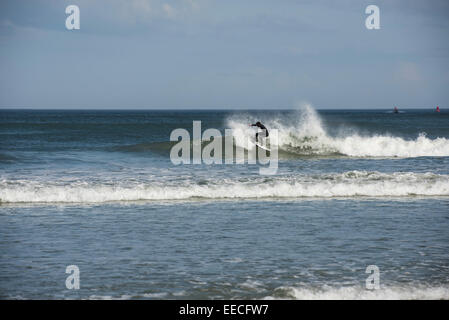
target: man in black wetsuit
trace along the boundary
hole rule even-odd
[[[257,126],[260,130],[261,128],[261,132],[258,132],[256,134],[256,144],[258,141],[259,133],[261,138],[265,138],[269,136],[268,130],[267,129],[262,123],[258,121],[256,124],[252,124],[249,126]]]

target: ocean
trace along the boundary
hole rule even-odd
[[[293,110],[0,110],[0,299],[449,299],[449,111],[437,113],[432,109],[401,109],[397,115],[389,110],[314,110],[311,106]],[[173,164],[169,154],[176,142],[170,141],[172,131],[181,127],[192,134],[193,121],[201,121],[202,131],[213,127],[225,135],[225,129],[233,129],[236,134],[234,148],[257,131],[248,125],[260,121],[270,130],[277,129],[279,144],[277,170],[274,175],[260,175],[260,163],[205,164]],[[66,286],[68,265],[79,269],[79,289]],[[377,288],[368,287],[374,275]]]

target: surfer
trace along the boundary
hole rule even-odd
[[[436,112],[440,112],[440,109],[438,105],[436,108]]]
[[[269,136],[269,134],[267,128],[259,121],[255,123],[257,124],[252,124],[249,126],[255,126],[262,130],[256,133],[256,144],[258,141],[259,133],[261,138],[265,138]]]
[[[395,105],[394,109],[394,113],[399,113],[398,109]]]

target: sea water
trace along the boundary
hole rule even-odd
[[[224,299],[449,299],[449,113],[430,110],[402,110],[398,115],[386,110],[317,110],[308,107],[298,110],[225,111],[209,110],[184,111],[80,110],[0,110],[0,298],[5,299]],[[177,128],[192,130],[192,121],[201,121],[202,129],[234,129],[236,148],[257,131],[248,125],[260,120],[269,130],[277,129],[279,137],[278,169],[276,175],[259,175],[260,164],[174,165],[170,159],[170,133]],[[66,288],[66,266],[78,266],[80,288],[76,290]],[[378,267],[379,289],[370,290],[366,285],[371,264]]]

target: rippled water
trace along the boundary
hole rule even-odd
[[[301,111],[183,111],[0,111],[0,298],[153,298],[180,299],[239,298],[309,298],[449,299],[449,114],[422,110],[408,110],[398,115],[383,111],[315,111],[311,108]],[[202,120],[202,128],[235,129],[243,139],[255,133],[247,125],[261,119],[269,129],[279,129],[280,144],[278,172],[273,176],[259,176],[259,165],[172,165],[168,155],[174,143],[169,141],[170,132],[177,127],[192,130],[192,120]],[[80,270],[80,290],[67,290],[65,267],[76,264]],[[377,265],[380,271],[380,290],[366,290],[367,265]]]

